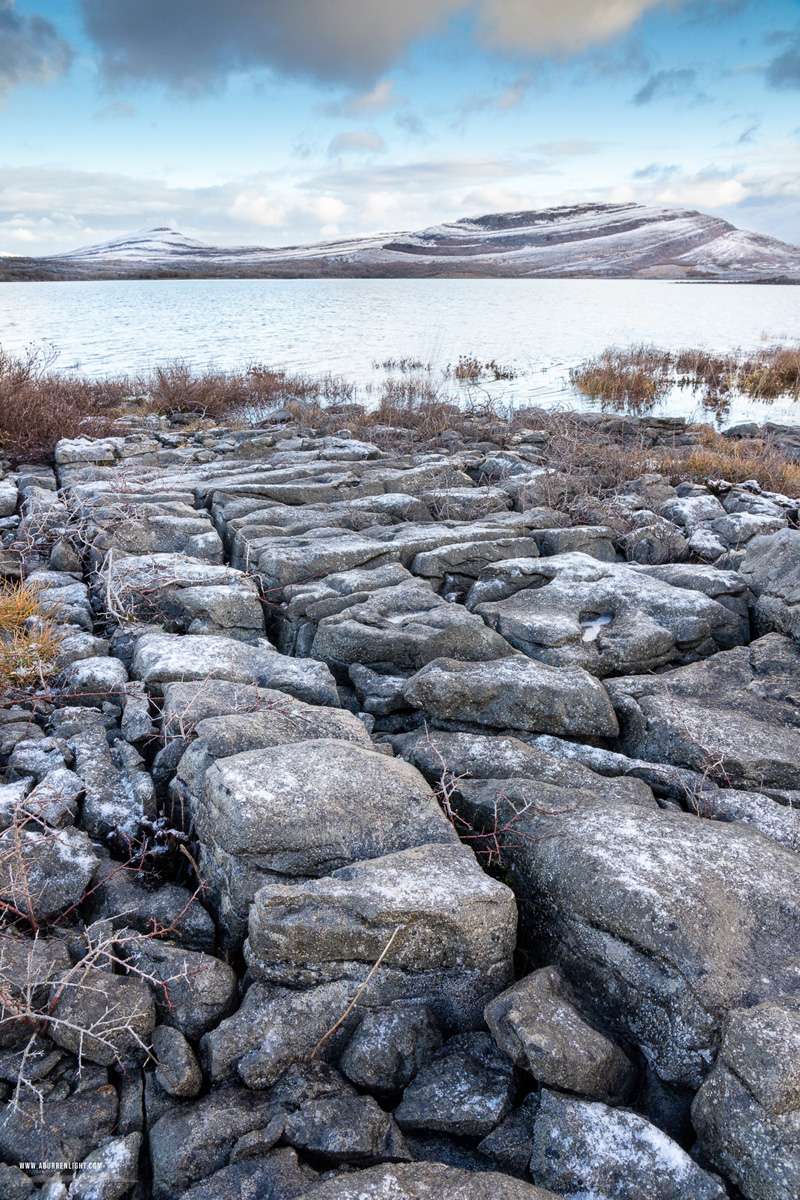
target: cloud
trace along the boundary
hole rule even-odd
[[[387,79],[379,82],[369,91],[349,97],[344,100],[319,106],[321,111],[327,115],[337,117],[379,113],[391,108],[408,105],[407,98],[396,95],[394,91],[395,80]]]
[[[680,168],[674,164],[663,164],[654,162],[633,172],[633,179],[645,180],[649,179],[663,181],[680,173]]]
[[[385,150],[385,144],[382,137],[376,133],[365,131],[354,131],[347,133],[342,133],[333,138],[329,146],[329,154],[335,156],[350,152],[360,152],[364,153],[379,152]]]
[[[536,148],[547,155],[572,157],[596,153],[601,149],[601,143],[583,139],[574,139],[562,141],[556,141],[540,144]]]
[[[86,27],[101,53],[106,74],[164,81],[179,88],[199,90],[214,86],[231,71],[268,66],[285,73],[308,75],[320,80],[368,86],[386,72],[417,39],[442,31],[454,19],[467,13],[473,20],[476,40],[485,48],[509,55],[573,54],[608,40],[632,27],[645,12],[659,6],[663,0],[403,0],[235,0],[111,0],[80,0]],[[689,4],[692,0],[673,0],[673,4]]]
[[[783,90],[800,88],[800,32],[793,35],[783,35],[784,40],[788,42],[787,48],[768,65],[766,71],[767,84],[774,89]]]
[[[686,68],[684,69],[662,70],[653,74],[634,96],[633,103],[640,106],[650,103],[654,100],[668,98],[688,98],[689,94],[694,93],[695,100],[703,95],[695,90],[697,74],[695,70]]]
[[[68,68],[73,58],[72,48],[60,35],[52,23],[39,15],[24,15],[17,12],[15,0],[0,0],[0,96],[25,83],[43,83],[54,79]]]

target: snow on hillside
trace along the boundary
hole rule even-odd
[[[324,267],[345,266],[350,274],[418,270],[441,274],[493,274],[523,276],[566,275],[704,277],[727,279],[788,278],[800,280],[800,247],[737,229],[723,220],[694,211],[633,204],[571,206],[462,219],[415,232],[382,234],[276,249],[256,247],[223,248],[207,245],[166,227],[145,230],[59,257],[77,266],[139,263],[150,266],[215,267],[285,268],[314,276]]]

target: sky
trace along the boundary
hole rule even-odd
[[[48,255],[162,224],[217,245],[287,245],[378,231],[418,229],[467,216],[579,203],[628,201],[700,209],[752,230],[800,244],[800,0],[72,0],[0,0],[0,254]]]

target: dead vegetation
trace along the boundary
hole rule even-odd
[[[662,350],[653,345],[638,344],[625,348],[611,347],[570,370],[570,381],[579,392],[598,401],[604,409],[637,415],[649,413],[674,388],[693,390],[705,410],[723,419],[729,411],[732,398],[739,396],[766,403],[784,398],[797,401],[800,396],[800,346],[767,346],[756,352],[737,351],[721,355],[701,348],[689,348],[677,353]]]
[[[56,671],[61,635],[52,620],[53,610],[40,590],[28,582],[20,581],[3,586],[0,590],[0,694],[45,687]]]

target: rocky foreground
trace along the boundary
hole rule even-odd
[[[797,1200],[800,1189],[800,572],[798,500],[747,484],[673,485],[656,473],[632,479],[576,525],[570,478],[548,467],[546,434],[522,428],[504,450],[480,428],[446,452],[410,454],[300,426],[281,410],[258,429],[152,429],[99,441],[61,441],[54,468],[24,467],[0,481],[1,566],[8,580],[25,575],[59,637],[58,675],[8,691],[0,711],[0,894],[7,922],[0,944],[1,1195],[12,1200],[146,1200],[546,1200]],[[680,422],[659,418],[632,430],[652,446],[696,436]],[[593,420],[612,439],[633,432],[626,422]],[[403,431],[375,430],[381,446]]]

